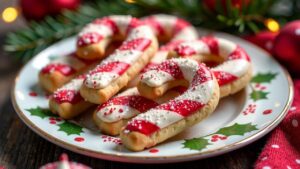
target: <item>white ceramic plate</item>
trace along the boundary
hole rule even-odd
[[[225,153],[236,149],[246,145],[262,137],[274,128],[283,118],[289,109],[293,95],[293,89],[291,80],[287,72],[271,57],[263,50],[237,37],[220,33],[212,33],[216,36],[225,38],[233,41],[245,48],[252,59],[254,70],[254,78],[247,88],[235,95],[222,99],[219,104],[216,111],[208,118],[197,125],[187,130],[175,137],[151,149],[140,152],[131,152],[125,149],[121,144],[119,138],[102,135],[99,131],[95,130],[89,113],[82,117],[76,120],[77,124],[70,123],[52,115],[48,110],[48,101],[44,91],[41,90],[38,85],[38,71],[51,60],[51,58],[67,54],[75,50],[75,38],[69,38],[53,45],[40,53],[24,66],[16,80],[15,86],[12,92],[12,97],[15,109],[22,120],[33,130],[41,136],[53,143],[70,150],[86,155],[108,160],[138,163],[164,163],[186,161],[210,157]]]

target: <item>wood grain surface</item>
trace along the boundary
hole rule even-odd
[[[12,56],[6,55],[1,47],[0,52],[0,165],[8,169],[35,169],[44,164],[49,162],[56,161],[61,153],[67,153],[72,160],[88,165],[95,169],[123,169],[128,168],[133,169],[137,168],[150,169],[164,169],[168,168],[175,169],[194,169],[198,168],[205,169],[241,169],[252,168],[256,159],[264,145],[267,136],[241,149],[219,156],[207,159],[189,162],[181,163],[157,165],[143,164],[132,164],[113,162],[92,158],[71,152],[55,145],[47,141],[30,130],[17,116],[12,106],[10,95],[10,91],[12,87],[13,81],[21,65],[12,61]],[[4,35],[1,32],[0,37],[0,47],[3,43]]]

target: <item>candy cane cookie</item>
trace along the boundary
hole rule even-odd
[[[85,98],[89,102],[97,104],[102,104],[118,92],[124,87],[141,71],[154,55],[158,48],[158,44],[157,39],[154,33],[150,27],[136,19],[134,19],[135,26],[132,23],[132,17],[131,20],[127,19],[127,26],[125,27],[124,23],[119,25],[121,29],[127,30],[129,29],[127,38],[122,44],[116,51],[101,62],[96,68],[92,70],[88,73],[80,90],[81,96]]]
[[[103,58],[106,49],[109,44],[114,41],[120,41],[124,40],[132,28],[136,27],[138,25],[142,22],[136,18],[126,15],[112,15],[114,16],[109,16],[101,18],[95,20],[91,23],[85,26],[79,33],[77,39],[77,48],[76,52],[78,57],[82,58],[86,60],[93,60]]]
[[[57,89],[50,98],[49,101],[49,106],[51,111],[55,114],[57,114],[64,119],[71,119],[76,116],[78,115],[93,105],[93,104],[86,101],[82,98],[79,91],[85,77],[85,75],[80,75],[61,87],[61,88]]]
[[[140,95],[136,87],[128,89],[114,97],[110,99],[102,105],[99,105],[95,112],[94,111],[93,118],[95,123],[99,128],[101,132],[110,135],[119,135],[122,127],[125,126],[128,121],[129,120],[137,115],[157,106],[183,93],[187,88],[179,86],[169,91],[161,97],[154,100],[148,99]]]
[[[46,90],[51,93],[68,82],[75,77],[87,70],[95,66],[96,63],[99,63],[100,60],[86,60],[79,58],[78,57],[75,53],[72,53],[67,55],[59,57],[50,62],[50,63],[43,67],[39,73],[39,82],[42,87]],[[120,44],[120,42],[116,41],[109,45],[104,56],[106,56],[112,53]]]
[[[91,66],[92,62],[85,61],[79,58],[73,53],[70,54],[65,56],[63,56],[59,57],[50,63],[43,67],[39,73],[39,82],[42,87],[49,92],[53,92],[64,84],[69,81],[77,75],[85,70],[90,66]]]
[[[192,41],[188,41],[177,44],[179,45],[173,50],[168,57],[177,57],[192,58],[205,63],[205,62],[210,61],[221,63],[211,69],[219,84],[220,88],[220,92],[221,98],[235,93],[242,89],[248,84],[251,79],[252,75],[252,66],[250,58],[244,49],[232,42],[228,40],[211,36],[206,36],[198,40]],[[159,93],[165,93],[162,91],[158,91],[157,94],[160,95]],[[141,89],[143,88],[143,85],[140,85]]]
[[[156,14],[158,15],[153,15],[143,18],[143,21],[150,26],[155,33],[158,38],[160,42],[167,42],[166,44],[160,47],[158,51],[151,60],[149,64],[141,71],[143,72],[148,69],[154,65],[156,65],[167,59],[167,57],[170,51],[174,49],[177,45],[178,44],[184,41],[191,40],[196,40],[198,37],[197,31],[195,27],[193,25],[186,21],[182,19],[175,16],[163,14]],[[130,82],[127,87],[128,88],[134,87],[138,84],[140,77],[141,76],[139,76],[130,81]]]
[[[153,88],[161,86],[167,83],[172,83],[174,77],[181,78],[185,80],[189,85],[188,89],[181,95],[167,102],[153,108],[144,113],[138,115],[129,121],[127,125],[121,131],[120,136],[124,145],[129,149],[135,151],[139,151],[153,146],[181,132],[187,128],[199,122],[213,112],[217,105],[219,100],[219,86],[215,78],[210,70],[204,64],[200,64],[196,61],[191,59],[178,58],[165,61],[143,74],[142,82],[146,83]]]

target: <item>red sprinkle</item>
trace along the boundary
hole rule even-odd
[[[152,153],[158,153],[160,151],[158,149],[152,148],[154,149],[150,149],[149,152]]]
[[[271,109],[266,109],[268,110],[264,110],[263,113],[265,115],[270,114],[274,111]]]
[[[78,142],[83,142],[85,139],[82,137],[76,137],[74,140]]]
[[[33,97],[36,97],[38,94],[35,92],[30,92],[29,95]]]
[[[217,142],[219,140],[216,138],[211,139],[212,142]]]
[[[56,124],[56,121],[54,120],[50,120],[50,124]]]
[[[49,120],[55,121],[57,119],[54,117],[50,117]]]

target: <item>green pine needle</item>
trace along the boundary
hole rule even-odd
[[[275,2],[280,1],[281,0],[251,0],[247,6],[244,2],[241,6],[242,10],[238,9],[231,4],[231,0],[227,0],[227,1],[224,7],[221,0],[216,0],[216,11],[213,11],[207,7],[203,1],[195,0],[137,0],[133,3],[128,3],[123,0],[117,0],[113,1],[105,0],[89,0],[92,1],[83,5],[76,11],[65,11],[62,15],[55,17],[46,17],[41,23],[33,22],[29,23],[27,28],[21,29],[13,33],[8,34],[5,44],[4,49],[19,60],[25,62],[44,49],[55,42],[70,36],[74,35],[85,25],[95,19],[101,17],[114,14],[125,14],[139,17],[156,13],[174,14],[188,20],[196,26],[200,26],[209,29],[213,29],[238,34],[249,32],[257,32],[263,28],[264,16],[269,17],[269,10]]]

